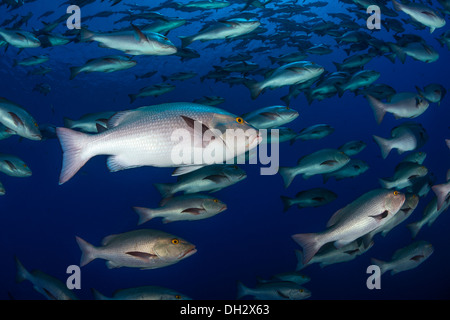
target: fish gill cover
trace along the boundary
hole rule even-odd
[[[278,1],[274,0],[208,1],[53,1],[1,0],[0,5],[0,127],[1,299],[180,299],[208,300],[237,299],[448,299],[450,251],[448,238],[449,174],[449,147],[448,62],[450,34],[446,23],[450,9],[449,0],[429,1]],[[212,148],[217,152],[229,148],[229,135],[240,128],[245,134],[246,150],[234,150],[228,165],[192,160],[174,162],[173,150],[181,140],[171,135],[179,129],[195,140],[184,145],[202,151]],[[82,288],[69,290],[65,282],[81,265],[79,284]]]

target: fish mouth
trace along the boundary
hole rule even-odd
[[[219,211],[219,212],[223,212],[223,211],[227,210],[227,205],[224,205]]]
[[[183,255],[179,257],[179,260],[186,258],[196,253],[197,251],[198,250],[194,247],[184,253]]]
[[[42,140],[42,135],[40,134],[35,134],[31,135],[32,140]]]

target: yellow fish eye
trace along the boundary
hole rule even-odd
[[[176,244],[174,245],[179,244],[179,240],[175,238],[176,239],[173,239],[171,240],[172,244]]]
[[[304,290],[303,289],[299,289],[299,292],[303,293]]]
[[[287,106],[286,109],[287,110],[291,109]]]
[[[233,168],[237,170],[238,168],[238,166],[234,165]]]
[[[217,199],[212,200],[216,203],[218,203],[220,201]]]
[[[181,296],[180,295],[176,295],[175,298],[177,299],[181,299]]]
[[[236,120],[237,123],[242,124],[244,123],[244,119],[241,117],[237,117]]]
[[[27,168],[27,165],[25,164],[22,165],[24,166],[22,167]]]
[[[396,190],[393,192],[394,196],[396,196],[400,193]]]
[[[36,123],[33,124],[35,125],[33,126],[38,127],[38,124]]]

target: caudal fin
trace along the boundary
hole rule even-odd
[[[389,46],[391,50],[395,55],[399,57],[399,58],[403,65],[404,64],[406,60],[406,54],[403,48],[393,43],[389,43]]]
[[[375,118],[378,124],[380,124],[382,121],[386,113],[386,111],[385,107],[383,103],[377,99],[369,95],[366,95],[366,99],[368,100],[369,104],[374,112]]]
[[[31,274],[27,271],[23,265],[17,257],[15,257],[16,271],[17,269],[16,278],[16,282],[19,283],[25,280],[29,280],[31,276]]]
[[[93,288],[91,288],[91,291],[93,295],[95,300],[110,300],[109,298],[102,294],[97,290]]]
[[[400,3],[394,0],[392,0],[393,6],[395,10],[400,11],[402,10],[402,7]]]
[[[293,168],[287,167],[280,167],[279,170],[279,172],[282,177],[284,181],[285,188],[288,188],[289,186],[292,182],[295,176],[295,172],[294,172]]]
[[[97,258],[96,255],[96,249],[95,247],[84,240],[77,236],[76,235],[76,240],[79,246],[82,253],[80,261],[80,266],[84,266],[93,260]]]
[[[373,138],[380,148],[383,159],[386,159],[388,155],[392,149],[392,142],[391,144],[390,140],[386,139],[373,135]]]
[[[295,252],[297,259],[297,265],[295,270],[298,271],[303,269],[307,266],[303,263],[304,258],[303,257],[303,252],[299,250],[295,250]]]
[[[133,207],[133,209],[138,215],[139,216],[138,225],[140,225],[150,220],[154,217],[153,212],[154,214],[153,210],[147,208],[139,207]]]
[[[80,41],[83,42],[88,42],[93,41],[93,36],[94,38],[95,33],[83,28],[80,32]]]
[[[171,196],[172,194],[173,196],[173,187],[171,183],[154,183],[155,188],[158,190],[162,197],[162,198],[166,198]]]
[[[280,196],[281,199],[283,203],[283,212],[286,212],[292,205],[292,199],[288,197],[284,196]]]
[[[406,225],[406,227],[410,230],[412,238],[414,239],[416,237],[422,226],[422,222],[421,224],[419,220],[419,222],[417,222]]]
[[[74,120],[69,119],[71,118],[64,117],[63,122],[64,120],[64,127],[69,128],[73,128],[74,124]]]
[[[386,189],[389,189],[393,188],[395,183],[386,179],[381,179],[380,177],[379,181],[382,187]]]
[[[371,263],[378,266],[380,268],[381,274],[381,275],[387,271],[389,270],[389,266],[387,262],[378,259],[372,258],[371,259]]]
[[[59,183],[61,185],[71,179],[79,170],[91,157],[84,154],[84,149],[90,140],[90,135],[67,128],[63,127],[56,128],[56,133],[61,145],[63,152],[63,161],[62,168],[60,176]]]
[[[442,207],[448,195],[448,186],[445,184],[439,184],[441,185],[436,185],[432,187],[433,192],[436,194],[437,200],[437,210],[440,210]]]
[[[307,233],[303,234],[296,234],[292,235],[292,239],[299,245],[303,248],[303,264],[306,265],[314,256],[318,251],[321,247],[323,245],[319,243],[318,240],[317,234],[313,233]]]
[[[74,79],[81,71],[82,67],[70,67],[70,80]]]
[[[251,96],[251,97],[253,100],[257,98],[261,93],[263,89],[258,82],[248,81],[244,81],[244,85],[250,90]]]
[[[191,36],[179,36],[180,41],[181,39],[182,44],[182,48],[184,48],[190,45],[193,41],[193,37]]]
[[[246,287],[242,282],[238,281],[237,284],[237,299],[239,299],[247,295],[249,295],[249,288]]]

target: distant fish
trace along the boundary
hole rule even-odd
[[[268,88],[273,89],[285,86],[295,85],[309,81],[309,80],[318,78],[325,70],[323,67],[313,62],[307,61],[299,61],[284,65],[274,70],[270,75],[260,82],[250,82],[244,83],[250,90],[252,99],[256,99],[262,91]]]
[[[112,297],[107,297],[95,289],[91,289],[94,296],[94,299],[99,300],[192,300],[189,297],[174,290],[163,287],[157,286],[142,286],[133,288],[123,289],[115,291]]]
[[[254,19],[236,18],[231,19],[223,19],[216,22],[209,26],[206,26],[197,33],[197,34],[189,36],[180,36],[182,43],[182,48],[189,46],[192,42],[200,40],[201,41],[217,40],[222,39],[231,39],[241,35],[249,33],[256,29],[260,24],[259,20]]]
[[[412,151],[420,148],[426,143],[428,139],[428,135],[425,130],[421,124],[413,123],[405,123],[395,127],[391,131],[391,138],[387,139],[383,138],[373,135],[373,138],[380,148],[383,159],[387,158],[387,157],[392,149],[397,149],[398,153],[401,154],[407,151]]]
[[[415,179],[426,176],[428,174],[428,170],[425,166],[412,162],[400,162],[396,167],[393,177],[389,178],[378,179],[383,188],[390,189],[394,188],[400,190],[407,187],[412,186]]]
[[[0,98],[0,123],[9,129],[22,137],[32,140],[41,140],[42,137],[37,123],[30,113],[21,106],[15,103],[4,98]]]
[[[258,300],[301,300],[309,298],[311,296],[311,292],[307,289],[295,283],[286,281],[280,281],[278,282],[272,282],[257,284],[254,288],[250,288],[246,286],[240,282],[237,283],[238,288],[237,299],[240,299],[245,296],[251,296]]]
[[[94,72],[98,72],[109,73],[118,71],[128,69],[135,66],[137,62],[125,56],[119,56],[107,56],[88,60],[83,66],[70,68],[71,75],[70,76],[70,80],[74,79],[77,75],[83,72],[88,73]]]
[[[267,280],[258,279],[259,284],[260,283],[277,282],[281,281],[286,282],[291,282],[295,283],[299,285],[302,285],[309,282],[311,279],[310,277],[304,274],[297,271],[290,271],[292,272],[288,272],[278,273],[272,276],[271,279]]]
[[[48,61],[49,60],[49,56],[45,55],[41,55],[37,56],[32,56],[28,58],[24,59],[20,61],[16,60],[14,60],[13,66],[32,66],[44,63]]]
[[[81,117],[77,120],[73,120],[66,117],[64,117],[64,125],[66,128],[75,129],[88,133],[98,133],[99,126],[106,127],[109,119],[117,112],[115,111],[104,111],[106,112],[101,112],[86,114]]]
[[[344,144],[337,149],[343,152],[349,156],[353,156],[359,153],[367,147],[367,145],[364,141],[358,140],[353,140],[355,141],[350,141]]]
[[[270,106],[249,112],[241,116],[251,125],[258,129],[268,129],[280,127],[296,119],[299,115],[298,111],[285,106]]]
[[[433,197],[428,203],[424,210],[422,217],[419,221],[412,223],[408,224],[407,227],[410,230],[412,238],[415,238],[424,225],[428,225],[429,228],[442,213],[448,209],[450,205],[450,196],[447,196],[444,202],[439,209],[437,209],[438,203],[438,197]]]
[[[247,176],[245,171],[236,165],[217,164],[208,166],[184,175],[178,176],[177,182],[171,183],[155,183],[154,185],[161,194],[163,198],[169,197],[178,192],[182,192],[186,194],[205,192],[216,192],[245,179]]]
[[[178,51],[176,48],[168,38],[159,34],[150,32],[144,32],[140,30],[135,26],[133,26],[134,30],[132,31],[124,31],[105,33],[95,33],[82,28],[81,33],[81,41],[86,42],[93,41],[97,41],[101,47],[119,50],[131,55],[169,55],[174,54]]]
[[[133,103],[136,99],[150,96],[157,97],[164,94],[168,93],[172,91],[176,88],[173,84],[167,83],[162,83],[146,87],[140,89],[139,93],[135,94],[129,94],[130,102],[131,103]]]
[[[394,275],[398,273],[416,268],[431,256],[434,251],[433,246],[429,242],[425,241],[416,241],[403,248],[397,250],[392,257],[390,261],[386,262],[373,258],[371,259],[372,263],[379,266],[381,270],[381,275],[388,271],[391,271],[391,275]]]
[[[321,139],[333,133],[336,130],[331,125],[325,124],[319,124],[304,128],[297,134],[295,140],[300,140],[304,141],[309,140],[316,140]]]
[[[350,161],[350,158],[342,152],[334,149],[321,149],[321,150],[314,152],[299,159],[297,166],[291,167],[280,167],[279,172],[283,179],[286,188],[290,185],[293,180],[298,174],[302,174],[304,179],[308,179],[310,177],[315,175],[328,173],[340,169]]]
[[[327,223],[327,229],[321,232],[313,233],[296,234],[292,236],[293,240],[303,248],[303,263],[308,263],[315,255],[321,247],[328,243],[334,243],[336,248],[341,248],[355,240],[368,234],[375,229],[382,226],[395,216],[402,206],[405,201],[405,195],[397,191],[382,189],[376,189],[364,194],[334,214]],[[369,246],[370,239],[366,239],[365,247]]]
[[[8,154],[0,153],[0,171],[7,175],[14,177],[29,177],[33,174],[31,170],[25,162],[16,156]]]
[[[92,245],[80,238],[76,237],[77,242],[82,252],[80,266],[84,266],[95,259],[104,259],[108,268],[130,267],[144,269],[156,269],[174,264],[196,253],[195,246],[189,242],[183,239],[162,231],[150,229],[141,229],[118,234],[111,235],[104,238],[100,247],[96,247]]]
[[[335,171],[329,173],[323,174],[323,180],[325,184],[329,179],[333,177],[337,181],[348,178],[353,178],[362,174],[369,169],[369,165],[365,161],[358,159],[351,159],[348,163],[341,168]]]
[[[333,201],[337,198],[337,194],[327,189],[321,188],[312,188],[314,189],[305,190],[300,192],[296,194],[295,198],[290,198],[285,196],[281,196],[284,206],[284,211],[287,211],[291,206],[296,205],[299,209],[309,207],[317,207],[325,205]]]
[[[163,223],[167,223],[175,221],[190,221],[206,219],[226,210],[227,208],[226,204],[220,200],[211,196],[196,194],[187,194],[164,199],[161,202],[159,208],[153,209],[138,207],[133,207],[134,211],[138,214],[139,218],[138,224],[142,224],[154,218],[159,217],[163,218]]]
[[[425,160],[427,156],[427,153],[423,152],[412,152],[404,157],[402,160],[402,162],[411,162],[416,163],[420,165],[422,165]]]
[[[26,48],[36,48],[41,46],[39,39],[32,33],[27,31],[10,29],[0,29],[0,35],[8,44],[21,49]]]
[[[16,281],[19,283],[25,280],[31,281],[34,289],[45,297],[49,300],[79,300],[76,296],[73,291],[68,289],[66,283],[64,283],[58,279],[45,273],[41,271],[37,270],[31,272],[27,271],[23,265],[16,256],[15,258],[16,268],[17,268]]]
[[[432,103],[438,103],[439,106],[441,104],[440,103],[443,99],[445,96],[447,92],[445,88],[442,85],[438,84],[430,84],[423,88],[423,90],[416,86],[416,89],[419,94],[427,100]]]
[[[0,180],[0,196],[4,196],[6,193],[5,187],[4,186],[1,182]]]

